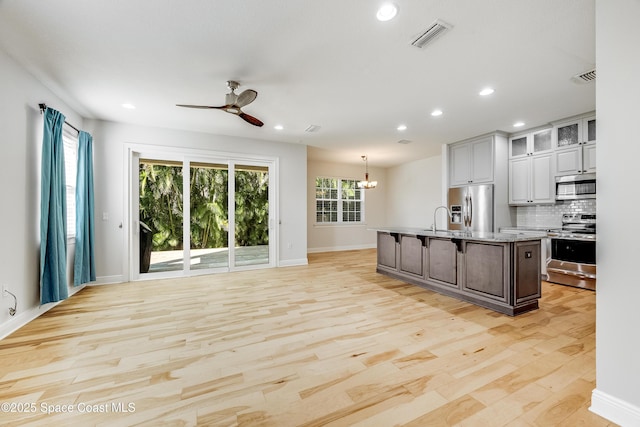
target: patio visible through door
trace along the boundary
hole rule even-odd
[[[237,162],[232,160],[218,161],[163,160],[141,155],[138,161],[139,182],[137,199],[139,258],[134,276],[166,277],[192,272],[219,271],[272,266],[274,249],[270,237],[271,220],[273,208],[270,204],[273,193],[270,183],[271,164],[257,161]]]

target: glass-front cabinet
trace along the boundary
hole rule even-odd
[[[595,148],[596,138],[596,117],[594,115],[559,123],[554,126],[554,134],[556,150],[556,176],[570,175],[588,173],[592,173],[596,171],[596,152]]]
[[[560,123],[554,126],[554,135],[556,139],[556,148],[559,149],[568,148],[575,146],[596,143],[596,120],[595,116],[586,117],[586,118],[576,119],[571,121]]]
[[[515,136],[509,139],[509,158],[517,158],[526,156],[530,156],[552,151],[554,147],[553,144],[553,127]]]

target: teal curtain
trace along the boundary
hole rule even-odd
[[[44,121],[41,170],[41,208],[40,231],[41,236],[40,271],[40,291],[42,304],[59,301],[68,298],[68,290],[66,269],[67,247],[66,204],[66,187],[64,161],[64,150],[62,136],[62,128],[66,117],[54,109],[47,108],[44,113]]]
[[[78,150],[76,192],[76,237],[74,267],[74,286],[76,286],[96,280],[94,253],[94,197],[93,172],[92,136],[86,132],[80,130],[78,138]]]

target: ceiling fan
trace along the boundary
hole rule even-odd
[[[235,90],[241,85],[235,81],[227,81],[227,85],[231,92],[226,94],[225,105],[221,106],[208,106],[198,105],[176,104],[176,106],[182,107],[204,109],[220,109],[240,117],[247,122],[255,126],[259,127],[263,126],[263,122],[252,116],[243,112],[241,108],[249,104],[255,100],[257,96],[257,91],[250,89],[248,89],[236,95]]]

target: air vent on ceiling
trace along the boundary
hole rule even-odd
[[[409,144],[413,141],[405,139],[400,139],[402,140],[397,141],[397,143],[405,145]]]
[[[314,125],[309,125],[305,130],[305,132],[317,132],[320,128],[320,126]]]
[[[415,39],[411,41],[411,45],[420,48],[422,48],[429,43],[433,41],[452,28],[453,26],[439,19],[437,19],[434,23],[429,26],[427,30],[418,35]]]
[[[572,80],[577,83],[588,83],[596,80],[596,69],[592,69],[592,70],[576,75],[572,77]]]

